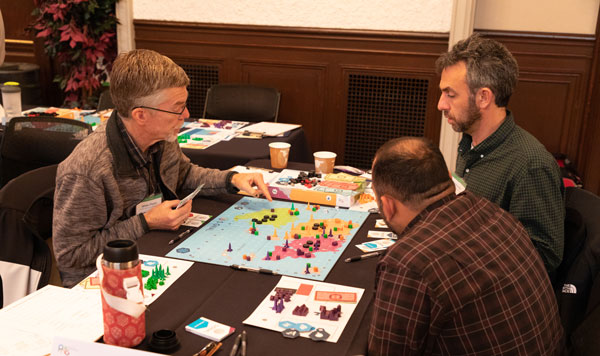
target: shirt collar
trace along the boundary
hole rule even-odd
[[[119,115],[116,115],[116,122],[119,132],[124,143],[127,151],[132,160],[133,165],[137,168],[141,168],[147,165],[150,160],[151,155],[157,152],[160,146],[160,142],[158,142],[149,147],[147,154],[143,153],[130,135],[122,121]]]
[[[420,221],[424,219],[429,213],[438,208],[455,199],[458,196],[452,192],[446,196],[432,203],[425,208],[414,218],[410,221],[402,233],[405,234],[411,228]]]
[[[516,125],[512,113],[508,110],[506,110],[506,116],[504,120],[497,130],[489,136],[478,145],[473,148],[474,152],[481,154],[488,154],[500,145],[513,131]],[[464,133],[458,147],[459,154],[463,154],[471,150],[472,136],[468,134]]]

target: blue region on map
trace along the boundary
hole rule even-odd
[[[283,275],[323,281],[370,213],[325,206],[320,207],[294,202],[275,201],[271,202],[264,199],[244,197],[220,215],[212,220],[168,253],[170,257],[227,266],[234,264],[250,267],[268,269]]]

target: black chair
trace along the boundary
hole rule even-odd
[[[115,106],[114,106],[111,95],[109,90],[104,90],[100,95],[97,108],[97,111],[101,111],[109,109],[114,109]]]
[[[13,178],[33,169],[59,163],[69,155],[78,143],[92,132],[92,127],[85,122],[69,119],[39,116],[41,117],[20,117],[11,119],[5,130],[0,148],[1,165],[2,163],[0,186],[4,185]]]
[[[600,209],[600,197],[588,191],[579,188],[567,187],[566,193],[565,247],[563,261],[557,271],[557,283],[555,288],[561,319],[567,339],[567,345],[572,355],[600,355],[600,273]]]
[[[12,180],[0,190],[0,262],[0,274],[3,286],[3,302],[7,305],[20,298],[46,285],[52,280],[52,284],[61,285],[57,267],[53,259],[52,249],[50,244],[52,231],[53,198],[57,165],[51,165],[26,172]]]
[[[217,84],[210,87],[207,92],[203,117],[209,119],[256,122],[267,121],[277,122],[278,116],[280,98],[280,94],[277,89],[246,84]]]

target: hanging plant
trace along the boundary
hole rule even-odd
[[[36,37],[44,39],[44,48],[46,53],[60,64],[59,74],[55,76],[54,81],[58,83],[65,95],[65,101],[63,105],[70,107],[91,108],[96,106],[103,83],[107,81],[109,72],[116,54],[116,30],[117,20],[115,14],[115,3],[119,0],[33,0],[36,7],[32,14],[36,18],[29,29],[35,33]]]

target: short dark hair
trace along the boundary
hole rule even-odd
[[[498,107],[506,107],[513,92],[517,84],[519,72],[517,61],[507,48],[502,44],[494,40],[485,38],[477,33],[473,33],[470,37],[455,44],[450,51],[441,55],[436,62],[436,68],[439,75],[446,68],[454,65],[460,62],[465,62],[467,73],[467,84],[472,95],[475,95],[478,90],[484,87],[489,88],[495,96],[495,102]]]
[[[372,172],[372,179],[374,188],[378,196],[389,195],[409,206],[414,208],[418,207],[427,199],[439,194],[449,187],[452,183],[445,161],[438,147],[426,138],[416,137],[403,137],[390,140],[379,148],[375,156]]]

